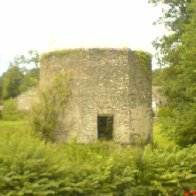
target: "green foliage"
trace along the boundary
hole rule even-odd
[[[13,99],[10,99],[6,100],[3,104],[2,119],[5,120],[14,120],[12,121],[18,120],[24,117],[24,114],[22,112],[18,111],[16,101]]]
[[[24,54],[15,56],[13,62],[11,62],[11,64],[16,65],[23,68],[20,69],[23,74],[23,78],[20,87],[20,93],[24,92],[33,87],[37,85],[38,85],[39,79],[39,55],[37,51],[35,50],[31,50],[26,54]],[[27,69],[27,67],[32,67],[31,69]]]
[[[187,188],[193,190],[194,190],[195,182],[196,178],[195,171],[196,173],[195,166],[195,160],[194,162],[195,156],[195,146],[185,149],[181,150],[177,147],[169,147],[165,150],[159,149],[154,150],[149,147],[146,147],[141,161],[139,162],[140,166],[141,175],[140,182],[142,184],[141,189],[148,193],[150,192],[158,195],[158,194],[162,193],[164,195],[182,195],[182,190]]]
[[[4,137],[7,133],[8,135],[16,132],[19,132],[19,134],[23,134],[21,133],[26,132],[28,135],[31,128],[32,127],[30,127],[28,122],[27,122],[23,119],[15,121],[7,121],[1,120],[0,123],[0,137]]]
[[[162,132],[161,130],[161,126],[160,119],[156,119],[155,121],[154,119],[153,126],[153,145],[159,148],[167,148],[169,146],[175,145],[174,141],[169,139],[165,133],[166,132]]]
[[[63,165],[60,164],[61,160],[59,159],[59,155],[56,155],[54,160],[52,157],[57,149],[53,150],[52,147],[47,146],[42,142],[38,139],[24,132],[10,132],[1,137],[0,142],[0,193],[3,195],[50,195],[55,193],[56,189],[59,189],[58,194],[62,188],[62,184],[64,184],[61,173]]]
[[[147,77],[149,77],[151,74],[151,54],[150,54],[146,52],[140,51],[136,51],[135,54],[138,58],[138,62],[139,60],[138,64],[141,66],[142,70]]]
[[[10,66],[10,67],[6,73],[2,76],[2,99],[4,99],[4,100],[9,98],[13,98],[17,96],[20,92],[19,88],[23,77],[23,75],[19,67],[17,66]]]
[[[17,96],[23,92],[37,85],[39,80],[39,73],[38,62],[39,56],[37,52],[32,50],[31,52],[30,50],[27,56],[23,55],[19,55],[14,58],[13,62],[10,62],[10,66],[8,70],[0,77],[0,101],[3,100],[16,97]],[[31,69],[21,68],[21,66],[30,66],[28,65],[32,65],[35,67]]]
[[[147,52],[141,51],[135,51],[136,57],[137,55],[140,60],[141,58],[141,62],[142,60],[144,65],[149,65],[150,67],[151,63],[151,54]]]
[[[169,68],[162,68],[154,70],[153,69],[152,76],[152,86],[163,86],[165,81],[165,77],[167,76],[165,76],[167,73],[167,69]]]
[[[196,51],[196,0],[189,0],[187,1],[183,0],[173,1],[171,0],[167,1],[155,0],[157,1],[152,0],[153,3],[163,3],[168,6],[164,9],[164,15],[160,21],[173,32],[169,35],[161,38],[155,42],[155,46],[158,52],[159,62],[163,64],[169,65],[165,73],[163,85],[163,88],[168,99],[168,106],[170,110],[167,117],[163,118],[168,120],[163,121],[164,127],[171,139],[173,137],[177,144],[183,146],[187,146],[190,144],[196,144],[196,123],[195,119],[196,113],[195,107],[196,107],[195,99],[196,91],[195,79]],[[171,131],[168,131],[169,125],[171,123]]]
[[[0,193],[4,195],[61,195],[76,196],[81,195],[85,196],[104,195],[123,195],[127,196],[132,195],[183,195],[184,190],[194,190],[196,182],[196,145],[181,149],[175,145],[162,149],[154,149],[150,146],[145,147],[145,149],[138,148],[124,147],[108,142],[101,142],[84,145],[71,142],[68,144],[58,144],[46,143],[41,140],[32,132],[27,124],[23,122],[2,122],[0,126]]]
[[[27,91],[27,90],[32,88],[33,87],[37,86],[39,81],[39,69],[35,68],[28,70],[25,71],[24,76],[21,83],[20,88],[20,93]]]
[[[70,90],[68,87],[68,80],[67,75],[63,72],[59,74],[54,78],[46,85],[41,88],[40,87],[39,96],[39,103],[35,103],[37,104],[33,107],[32,120],[32,124],[34,128],[35,131],[40,133],[42,137],[48,140],[54,141],[55,136],[55,132],[57,131],[58,122],[59,118],[62,114],[64,108],[68,100],[68,98],[70,94]]]
[[[175,131],[174,136],[175,137],[178,144],[182,146],[186,146],[188,142],[188,144],[195,144],[196,142],[196,121],[195,123],[196,115],[196,104],[191,104],[193,105],[184,109],[186,111],[183,111],[183,115],[178,114],[179,118],[178,121],[179,121],[175,128],[178,131]],[[187,136],[188,133],[188,138]]]
[[[196,134],[195,129],[196,131],[196,125],[195,121],[196,117],[196,105],[192,103],[192,107],[188,106],[187,107],[183,106],[180,111],[172,109],[168,107],[164,107],[160,109],[159,114],[161,116],[160,120],[162,123],[162,128],[164,132],[164,134],[168,136],[171,140],[175,137],[175,142],[181,146],[187,146],[187,144],[195,144],[196,138]],[[177,118],[177,119],[174,118],[178,117]]]

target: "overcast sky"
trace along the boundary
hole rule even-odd
[[[154,7],[148,3],[148,0],[0,0],[0,74],[7,69],[8,63],[16,54],[23,53],[31,49],[37,50],[41,53],[47,51],[62,48],[98,47],[128,47],[132,49],[139,49],[154,53],[152,42],[156,37],[161,35],[165,32],[163,27],[154,26],[152,23],[161,15],[161,8]]]

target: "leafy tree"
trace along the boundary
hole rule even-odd
[[[177,143],[182,146],[187,146],[187,145],[196,143],[196,107],[195,103],[196,99],[196,85],[195,81],[196,79],[195,75],[196,57],[195,59],[196,53],[196,0],[150,0],[150,2],[157,4],[162,3],[166,5],[162,18],[158,22],[164,24],[166,28],[170,30],[171,34],[158,39],[154,43],[155,48],[156,46],[157,51],[157,55],[159,62],[163,65],[169,65],[164,78],[163,88],[168,98],[168,104],[169,110],[168,115],[164,116],[167,120],[163,123],[165,130],[168,130],[168,135],[173,138],[174,138]],[[172,122],[168,127],[168,121]],[[172,131],[170,131],[172,126]]]
[[[169,68],[158,68],[160,69],[153,70],[152,75],[152,85],[155,86],[162,86],[164,84],[166,75],[167,73],[167,69]]]
[[[23,67],[23,71],[24,77],[21,83],[20,90],[20,92],[23,92],[27,90],[32,87],[37,85],[39,80],[39,55],[37,51],[35,50],[29,50],[27,54],[23,55],[25,54],[15,56],[13,61],[12,64],[19,65],[17,66]],[[29,66],[34,67],[30,69],[25,68]]]
[[[14,57],[13,62],[11,62],[11,64],[18,65],[23,65],[23,66],[27,65],[31,65],[33,67],[37,69],[39,68],[39,53],[35,50],[29,50],[27,54],[23,54],[17,55]]]
[[[23,92],[37,85],[38,85],[39,79],[39,69],[35,68],[25,71],[23,79],[20,86],[20,92]]]
[[[14,98],[15,97],[19,94],[20,94],[20,86],[23,78],[23,74],[21,70],[18,66],[10,66],[10,67],[6,73],[4,75],[3,73],[2,80],[3,80],[2,83],[3,83],[2,88],[2,99]]]

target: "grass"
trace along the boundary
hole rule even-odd
[[[29,139],[32,138],[32,140],[40,140],[32,130],[31,125],[27,122],[29,121],[24,120],[10,121],[6,121],[0,120],[0,145],[1,145],[7,141],[12,141],[12,138],[19,138],[20,142],[25,142],[25,141],[28,137]]]
[[[12,133],[17,131],[18,132],[26,133],[31,131],[31,127],[29,123],[27,121],[23,120],[18,120],[20,121],[0,121],[0,137],[3,134],[12,134]],[[168,147],[166,146],[172,145],[175,143],[171,141],[161,133],[161,126],[158,120],[154,120],[153,126],[154,138],[154,142],[158,147],[163,148]]]
[[[22,132],[22,133],[26,132],[30,132],[31,128],[28,122],[23,120],[13,121],[4,121],[0,120],[0,136],[1,136],[5,134],[11,134],[17,132]]]
[[[165,136],[161,133],[161,125],[158,119],[155,119],[153,122],[153,129],[154,143],[160,148],[164,148],[171,145],[174,145],[174,142],[170,140]]]

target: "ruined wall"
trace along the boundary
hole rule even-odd
[[[132,143],[135,135],[139,134],[143,139],[147,139],[150,134],[151,137],[151,78],[149,62],[144,63],[136,53],[127,49],[76,49],[74,50],[65,50],[52,52],[44,55],[41,60],[41,85],[46,85],[54,75],[65,69],[71,79],[69,83],[72,91],[69,101],[64,111],[64,114],[60,120],[59,127],[57,131],[57,140],[63,142],[75,138],[80,142],[84,143],[97,140],[97,115],[114,115],[114,123],[113,138],[115,142],[126,143]]]
[[[154,115],[155,118],[158,114],[159,108],[167,103],[167,101],[166,96],[165,96],[161,87],[162,86],[152,86],[152,108]]]
[[[25,92],[21,94],[15,98],[17,106],[17,109],[21,111],[28,111],[28,112],[32,110],[32,106],[37,103],[38,103],[38,89],[34,88],[32,88],[30,89]]]
[[[149,55],[143,52],[135,51],[137,52],[129,52],[129,56],[128,56],[130,68],[130,73],[129,71],[130,79],[130,99],[131,121],[131,138],[139,136],[142,136],[143,139],[148,141],[148,142],[152,140],[152,106],[151,108],[152,100],[152,86],[151,65],[151,58],[149,58]]]

